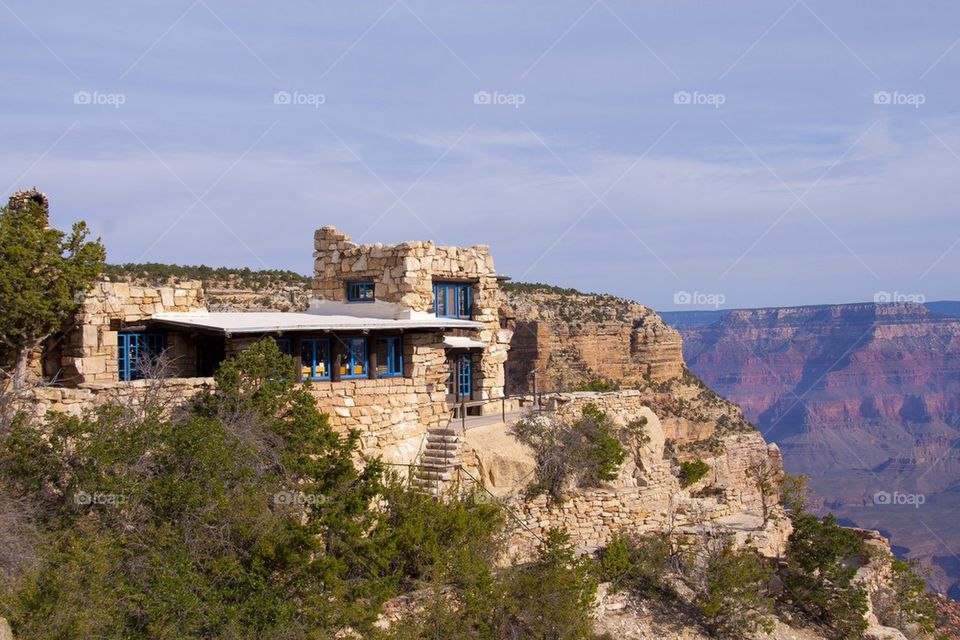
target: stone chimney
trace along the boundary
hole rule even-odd
[[[46,194],[39,191],[35,186],[29,189],[16,192],[9,198],[8,207],[11,210],[17,210],[21,211],[26,210],[32,205],[39,205],[46,218],[49,219],[49,202]]]

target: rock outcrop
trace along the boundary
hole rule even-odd
[[[607,544],[617,533],[689,532],[694,535],[730,535],[740,543],[752,545],[772,557],[783,553],[790,526],[784,517],[763,521],[763,499],[748,470],[762,463],[779,473],[781,463],[777,447],[769,447],[755,430],[736,432],[713,432],[709,446],[692,447],[690,451],[670,451],[660,417],[646,405],[642,391],[582,392],[547,396],[547,410],[532,419],[547,422],[576,420],[588,404],[606,413],[618,428],[637,421],[642,424],[643,440],[627,448],[628,454],[616,479],[593,487],[572,488],[561,502],[542,495],[530,499],[523,493],[534,478],[537,466],[533,453],[512,436],[504,424],[466,430],[462,461],[471,477],[482,479],[486,487],[509,506],[520,525],[510,543],[512,557],[531,556],[538,542],[551,527],[566,529],[580,552],[592,552]],[[697,483],[682,488],[677,473],[680,459],[699,458],[708,464],[711,472]],[[768,509],[777,511],[776,496],[766,496]]]
[[[505,285],[506,298],[516,317],[507,370],[508,393],[533,392],[534,375],[540,391],[568,391],[594,381],[617,381],[625,385],[646,382],[660,382],[679,378],[683,372],[682,344],[679,333],[665,324],[654,311],[635,302],[607,295],[596,295],[535,285]]]

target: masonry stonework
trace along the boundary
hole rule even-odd
[[[91,383],[109,383],[118,381],[117,355],[119,330],[127,326],[145,322],[157,313],[174,311],[185,312],[206,310],[200,281],[183,281],[174,286],[157,288],[134,286],[124,282],[99,282],[87,293],[75,321],[77,329],[67,332],[62,342],[56,341],[51,346],[45,367],[50,375],[66,385],[75,386]],[[195,352],[186,344],[183,336],[171,333],[167,347],[172,376],[186,375],[195,368]]]
[[[407,242],[393,245],[355,243],[346,235],[329,226],[316,230],[314,241],[315,268],[313,294],[317,300],[340,303],[346,303],[346,287],[350,281],[375,280],[377,302],[391,303],[414,313],[430,314],[434,312],[434,282],[462,282],[471,284],[472,300],[471,319],[483,325],[480,331],[472,335],[485,344],[479,364],[479,393],[482,400],[500,399],[504,394],[504,370],[512,332],[501,325],[500,309],[503,303],[492,256],[487,245],[478,245],[467,248],[438,246],[428,241]],[[499,409],[492,403],[486,407],[490,413]]]

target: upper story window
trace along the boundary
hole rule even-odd
[[[400,336],[388,336],[386,337],[378,337],[373,340],[373,351],[376,356],[376,374],[378,378],[385,377],[397,377],[403,375],[403,358],[402,341]]]
[[[434,286],[434,303],[435,315],[439,317],[466,318],[471,318],[471,285],[467,283],[450,283],[436,282]]]
[[[118,355],[117,360],[119,381],[129,381],[144,378],[144,367],[148,366],[160,356],[166,347],[166,339],[165,334],[140,332],[118,332]]]
[[[319,380],[329,380],[331,376],[331,352],[329,339],[304,339],[300,341],[301,349],[301,374],[302,379]]]
[[[349,338],[341,341],[340,354],[340,378],[356,378],[367,377],[367,340],[364,338]]]
[[[347,283],[347,300],[350,302],[375,302],[375,283],[371,281],[365,281],[363,282],[353,282]]]

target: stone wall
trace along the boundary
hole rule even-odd
[[[381,456],[388,462],[407,464],[414,462],[428,428],[446,425],[449,418],[449,409],[446,400],[446,383],[449,373],[440,333],[405,333],[404,346],[405,369],[403,377],[372,379],[350,379],[338,381],[311,381],[310,389],[321,411],[328,412],[332,426],[342,432],[352,428],[360,431],[363,453],[370,455]]]
[[[782,469],[779,453],[774,444],[768,447],[758,432],[738,433],[723,437],[715,454],[704,458],[711,468],[706,477],[690,487],[682,488],[677,475],[677,462],[665,449],[666,435],[659,417],[643,403],[642,393],[633,390],[607,393],[585,392],[548,396],[546,410],[537,420],[571,420],[580,416],[585,405],[592,404],[604,411],[617,426],[646,417],[645,432],[650,440],[635,450],[630,451],[617,479],[593,488],[572,488],[559,503],[544,495],[528,500],[521,495],[535,472],[534,456],[502,427],[499,431],[467,432],[463,459],[471,476],[481,479],[493,493],[505,501],[521,521],[510,541],[512,556],[528,557],[549,528],[566,528],[579,552],[589,552],[607,544],[615,534],[674,531],[696,532],[727,527],[744,542],[751,537],[765,552],[778,553],[786,537],[784,521],[762,526],[760,494],[746,469],[764,459],[775,469]],[[776,512],[776,498],[771,498],[767,504]]]
[[[74,387],[88,383],[107,383],[118,381],[117,358],[117,333],[122,326],[140,324],[159,312],[181,312],[205,310],[203,292],[199,281],[184,281],[173,287],[141,287],[122,282],[100,282],[87,294],[75,322],[76,328],[68,332],[62,341],[57,341],[48,348],[49,355],[45,364],[46,373],[65,385]],[[172,375],[195,371],[195,352],[181,333],[169,332],[167,346]]]
[[[502,302],[493,259],[486,245],[478,245],[467,248],[438,246],[428,241],[407,242],[395,245],[371,244],[358,244],[332,227],[323,227],[315,232],[315,276],[313,286],[313,296],[319,300],[346,303],[346,286],[349,281],[371,280],[376,283],[377,303],[392,303],[402,310],[432,314],[434,310],[433,281],[470,282],[472,294],[472,320],[484,325],[479,333],[469,333],[486,344],[480,363],[479,390],[481,399],[502,398],[504,391],[504,368],[512,334],[508,329],[501,327],[500,309]]]
[[[37,387],[24,391],[18,402],[20,409],[40,419],[51,412],[80,417],[83,413],[111,403],[134,407],[142,407],[148,404],[170,408],[183,405],[196,395],[214,388],[213,378],[177,378],[173,379],[87,384],[78,388],[56,387]]]

